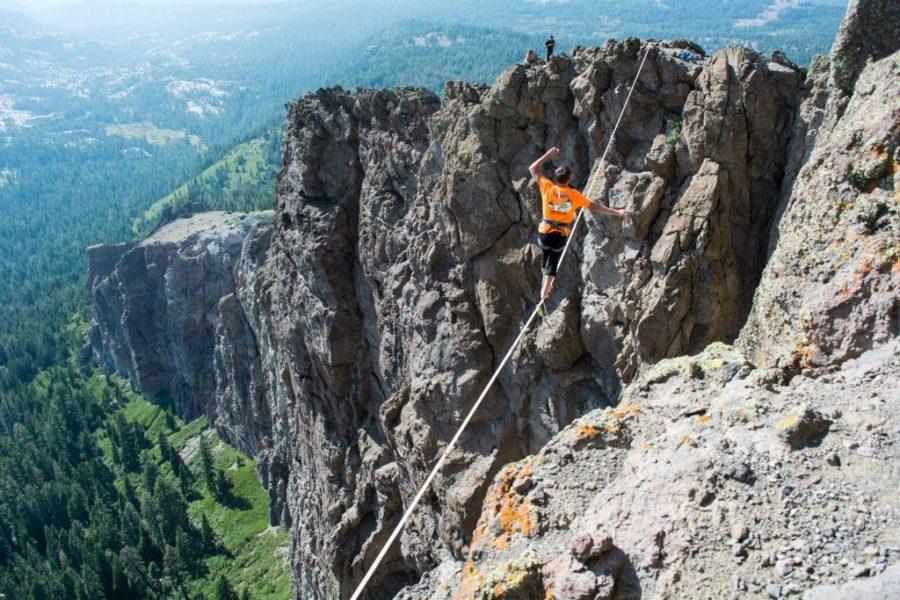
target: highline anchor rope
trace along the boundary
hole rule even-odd
[[[367,584],[375,572],[391,546],[402,531],[406,523],[438,473],[500,374],[538,314],[545,300],[540,300],[532,312],[463,421],[405,511],[403,515],[355,590],[350,600],[359,600]],[[602,156],[595,164],[594,171],[589,179],[589,185],[584,195],[589,198],[611,147],[617,130],[626,111],[631,97],[641,73],[648,54],[653,46],[649,43],[645,48],[643,57]],[[558,263],[562,264],[581,219],[584,209],[580,208]]]

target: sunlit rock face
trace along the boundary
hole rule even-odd
[[[150,398],[173,403],[179,413],[190,418],[205,414],[213,418],[216,413],[216,379],[213,367],[217,328],[223,317],[219,310],[220,299],[236,291],[235,270],[249,232],[256,226],[271,229],[272,214],[210,212],[175,221],[164,226],[140,243],[94,246],[88,249],[90,265],[88,284],[94,307],[94,322],[90,333],[93,353],[98,363],[107,370],[128,377],[134,387]]]
[[[594,410],[564,428],[536,453],[508,465],[492,481],[466,556],[444,561],[398,596],[405,600],[436,598],[554,598],[559,599],[721,597],[742,593],[779,597],[804,592],[804,598],[887,597],[900,586],[896,557],[877,549],[891,545],[899,521],[895,440],[899,399],[897,143],[900,140],[900,54],[896,2],[852,2],[830,57],[817,57],[800,92],[785,155],[771,147],[768,166],[745,171],[758,182],[751,189],[778,189],[772,226],[759,222],[763,211],[742,222],[744,232],[757,240],[745,247],[764,252],[750,262],[764,266],[759,285],[736,287],[731,307],[736,328],[718,339],[729,340],[740,330],[735,347],[704,341],[671,352],[693,355],[663,359],[659,344],[673,344],[664,335],[658,344],[641,338],[638,318],[635,352],[637,374],[619,398],[619,406]],[[667,174],[686,164],[699,165],[661,231],[741,197],[723,186],[734,180],[728,159],[689,160],[698,139],[727,141],[743,129],[734,111],[725,111],[734,121],[704,138],[686,117],[674,167],[652,147],[645,159]],[[683,249],[689,227],[676,230],[674,244],[662,234],[650,253],[651,266],[668,264],[668,248]],[[681,290],[687,322],[707,317],[711,307],[695,296],[691,284]],[[717,284],[740,281],[735,258],[713,264]],[[635,307],[654,302],[654,285],[644,289]],[[765,182],[772,165],[784,165],[780,182]],[[722,81],[713,68],[720,54],[697,80]],[[697,259],[688,251],[673,264],[684,267]],[[619,375],[630,379],[619,354]],[[642,194],[642,202],[655,202],[656,194]],[[752,302],[736,290],[752,290]],[[703,123],[721,122],[715,113]],[[641,215],[634,222],[641,237]]]
[[[264,308],[260,330],[272,379],[273,450],[288,470],[287,507],[293,524],[295,589],[301,598],[347,596],[398,520],[402,510],[535,303],[540,274],[534,232],[539,218],[537,193],[526,168],[547,147],[557,145],[583,187],[594,161],[601,155],[642,58],[638,41],[630,40],[559,57],[540,67],[510,67],[490,88],[448,83],[443,102],[425,90],[366,91],[323,90],[289,105],[282,164],[277,180],[276,229],[268,262],[256,276]],[[562,427],[587,410],[615,402],[622,384],[659,359],[699,350],[714,340],[732,341],[745,320],[766,255],[769,229],[776,213],[804,80],[801,72],[743,49],[730,49],[695,63],[683,62],[673,49],[651,51],[608,157],[593,185],[593,196],[635,212],[634,227],[623,232],[618,221],[588,217],[571,260],[564,268],[549,318],[532,331],[435,483],[435,495],[424,503],[372,582],[373,597],[389,596],[434,564],[462,557],[470,544],[489,482],[506,463],[536,451]]]

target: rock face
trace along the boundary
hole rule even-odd
[[[778,241],[757,290],[748,324],[742,333],[740,343],[754,363],[789,369],[832,366],[896,337],[900,331],[900,302],[897,292],[900,275],[900,213],[898,209],[898,159],[900,135],[900,53],[896,52],[862,69],[849,101],[840,90],[834,92],[825,107],[824,130],[820,132],[815,146],[797,178],[777,230]]]
[[[898,286],[897,142],[900,136],[898,36],[872,41],[858,30],[871,15],[897,10],[891,2],[853,2],[829,63],[820,59],[813,64],[793,126],[782,190],[769,243],[770,255],[736,348],[713,344],[696,356],[660,361],[624,389],[618,408],[593,411],[566,428],[538,452],[503,469],[490,487],[466,559],[446,562],[402,593],[400,598],[552,598],[723,597],[744,592],[776,598],[806,590],[808,598],[845,593],[867,597],[894,584],[898,524],[897,459],[898,360]],[[876,574],[871,584],[842,585],[842,581]],[[896,29],[896,19],[874,25]],[[711,176],[701,167],[694,179]],[[698,311],[696,298],[689,303],[689,312]]]
[[[527,166],[546,146],[557,145],[582,183],[604,147],[640,61],[638,41],[632,40],[559,57],[541,68],[512,67],[488,89],[449,84],[443,106],[429,91],[406,89],[391,92],[324,90],[290,105],[276,201],[278,216],[271,254],[259,277],[266,310],[257,337],[271,343],[277,423],[273,449],[290,471],[287,499],[293,524],[296,591],[303,598],[347,596],[399,518],[402,498],[410,498],[431,464],[535,302],[539,276],[537,251],[530,243],[538,219],[536,190],[528,183]],[[765,258],[769,226],[775,214],[803,79],[801,73],[742,49],[723,50],[702,66],[683,62],[663,48],[650,54],[604,169],[591,185],[593,196],[635,210],[635,231],[622,234],[618,223],[589,220],[577,269],[567,267],[552,317],[531,335],[436,482],[435,495],[417,515],[371,584],[374,597],[391,594],[432,564],[462,555],[470,540],[488,482],[505,463],[537,450],[563,426],[590,407],[609,404],[619,391],[619,379],[630,380],[644,364],[702,348],[713,340],[732,340],[742,325]]]
[[[832,53],[831,81],[841,93],[852,93],[858,77],[868,60],[879,60],[895,52],[900,38],[900,7],[897,3],[874,0],[850,0],[845,18],[837,35]]]
[[[510,67],[489,87],[449,82],[442,100],[427,90],[320,90],[288,105],[273,227],[260,216],[199,215],[138,245],[92,248],[90,283],[97,322],[91,340],[102,367],[127,375],[151,397],[167,391],[184,414],[207,413],[224,435],[255,456],[268,489],[272,522],[292,528],[294,597],[308,599],[348,598],[537,301],[540,251],[532,243],[539,218],[537,189],[529,183],[527,167],[547,146],[563,149],[558,162],[572,166],[576,185],[635,216],[623,230],[621,222],[588,216],[562,269],[548,316],[528,334],[368,588],[368,598],[690,597],[706,590],[765,590],[775,596],[847,576],[849,555],[875,573],[893,560],[876,526],[897,527],[889,480],[895,468],[896,399],[881,395],[880,386],[897,382],[897,58],[883,42],[849,45],[863,13],[894,10],[885,1],[853,3],[831,59],[816,59],[807,75],[777,52],[769,59],[739,47],[690,62],[662,44],[649,54],[608,157],[597,167],[643,55],[637,39],[554,57],[547,65]],[[868,518],[839,514],[850,497],[863,497]],[[892,464],[869,482],[855,481],[854,472],[868,475],[877,459]],[[863,540],[876,545],[877,558],[860,551]]]
[[[90,264],[88,286],[93,302],[95,320],[90,335],[94,357],[103,368],[129,378],[133,386],[150,398],[172,401],[180,413],[191,418],[204,414],[214,418],[217,398],[214,371],[214,350],[217,346],[216,329],[237,316],[231,312],[235,307],[219,304],[222,298],[235,292],[234,266],[238,262],[248,234],[254,226],[271,229],[272,213],[239,214],[214,212],[200,214],[168,224],[140,243],[88,248]]]
[[[898,397],[889,391],[900,383],[900,346],[895,342],[844,363],[836,372],[815,379],[799,375],[786,386],[773,386],[767,372],[756,369],[730,345],[714,344],[698,355],[661,361],[627,388],[618,407],[592,411],[563,430],[536,454],[504,468],[491,486],[466,559],[446,564],[400,595],[403,600],[466,598],[553,598],[559,600],[726,597],[742,592],[780,597],[811,589],[809,597],[821,597],[832,586],[864,574],[878,575],[899,558],[895,548],[900,520],[897,453]],[[815,406],[816,420],[827,427],[808,427],[805,405]]]

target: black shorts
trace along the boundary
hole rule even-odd
[[[542,263],[542,268],[545,275],[552,276],[556,275],[559,261],[567,240],[567,236],[559,232],[539,233],[538,242],[543,252]]]

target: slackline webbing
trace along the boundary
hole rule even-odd
[[[541,300],[535,307],[482,391],[442,453],[429,474],[408,506],[403,515],[355,590],[350,600],[358,600],[389,549],[401,532],[412,513],[426,492],[490,390],[504,367],[518,346],[538,314],[545,300]],[[584,195],[590,199],[592,190],[597,180],[601,178],[602,168],[638,80],[652,44],[645,48],[643,57],[602,156],[595,164]],[[559,264],[563,262],[583,213],[583,207],[578,212],[560,259]]]

